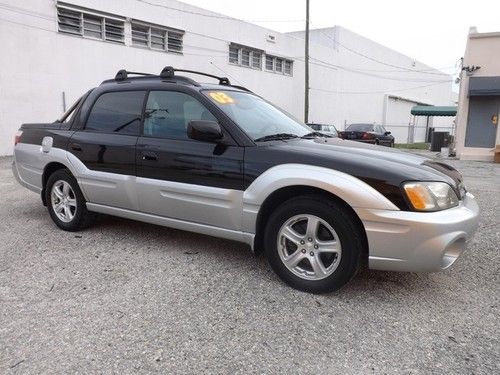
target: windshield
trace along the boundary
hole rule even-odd
[[[262,99],[250,93],[226,90],[211,91],[204,91],[205,95],[222,110],[249,136],[254,140],[258,140],[272,135],[281,134],[279,135],[287,134],[301,137],[312,132],[313,130],[279,109]]]
[[[364,132],[373,130],[373,125],[371,124],[352,124],[348,126],[346,130],[349,131],[362,131]]]

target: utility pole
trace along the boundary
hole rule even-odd
[[[306,18],[305,41],[305,86],[304,109],[304,122],[307,123],[309,119],[309,17],[310,19],[309,10],[310,0],[306,0]]]

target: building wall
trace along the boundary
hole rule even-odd
[[[70,4],[133,19],[184,30],[184,51],[182,55],[140,48],[131,45],[130,25],[125,31],[125,45],[87,39],[58,32],[56,4],[55,0],[4,0],[0,12],[0,44],[3,50],[0,59],[0,155],[12,154],[14,134],[23,122],[51,122],[63,112],[63,94],[67,107],[87,90],[98,85],[102,81],[114,76],[119,69],[159,73],[164,66],[170,65],[229,77],[233,83],[246,86],[299,118],[303,119],[304,75],[304,44],[301,34],[283,34],[172,0],[162,1],[163,7],[156,7],[134,0],[66,0]],[[344,66],[373,69],[373,62],[334,46],[320,42],[313,31],[310,55],[315,59],[311,61],[310,121],[332,123],[342,129],[345,123],[357,121],[384,122],[386,95],[394,92],[418,103],[447,104],[451,91],[450,83],[415,89],[421,82],[404,82],[409,72],[383,72],[377,75],[401,74],[402,82],[345,71]],[[294,63],[293,76],[289,76],[232,65],[228,61],[228,47],[231,42],[261,49],[267,53],[292,59]],[[341,28],[335,28],[328,32],[338,33],[344,43],[382,60],[406,65],[411,59]],[[408,115],[393,121],[407,125]],[[375,93],[353,94],[359,91],[378,91]],[[268,35],[274,36],[275,42],[268,42]],[[392,70],[377,64],[376,69]],[[409,73],[419,78],[421,73]],[[417,62],[416,68],[426,67]],[[442,79],[451,80],[445,74]]]
[[[492,148],[465,147],[466,140],[467,124],[469,109],[469,100],[468,93],[470,77],[485,77],[500,76],[500,33],[478,33],[474,29],[468,36],[463,62],[463,66],[479,66],[481,67],[470,75],[462,71],[461,78],[457,119],[457,131],[456,138],[457,156],[463,159],[488,160],[489,161],[493,160],[494,152]],[[496,138],[496,144],[500,144],[500,125],[497,125]]]
[[[330,48],[328,62],[335,66],[339,83],[338,87],[332,87],[326,79],[320,87],[310,84],[313,94],[320,89],[333,89],[337,94],[339,106],[332,115],[339,128],[343,129],[346,124],[358,122],[372,122],[385,125],[396,137],[396,142],[405,143],[408,137],[408,126],[412,120],[410,113],[411,107],[418,104],[439,105],[454,105],[451,87],[452,80],[450,76],[442,72],[342,27],[337,26],[330,28],[312,30],[310,38],[313,43],[324,45]],[[440,131],[452,131],[454,118],[436,117],[430,121]],[[417,118],[414,139],[415,143],[424,141],[426,118]],[[322,64],[313,58],[311,64]],[[303,32],[298,32],[293,35],[303,35]]]

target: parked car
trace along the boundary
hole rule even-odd
[[[216,77],[220,84],[201,84],[177,73],[188,72],[167,67],[157,76],[133,77],[124,70],[81,97],[61,119],[51,124],[23,124],[15,139],[13,172],[20,184],[39,194],[55,224],[65,231],[78,231],[90,225],[97,212],[243,242],[251,246],[257,253],[264,252],[275,272],[292,287],[313,293],[330,292],[347,283],[365,261],[372,269],[415,272],[443,270],[451,266],[462,252],[477,226],[479,209],[474,197],[466,192],[461,174],[451,166],[416,155],[324,136],[289,116],[247,89],[231,85],[228,79]]]
[[[339,132],[339,136],[344,139],[379,145],[383,145],[391,147],[394,147],[394,138],[391,134],[391,132],[386,130],[382,125],[370,124],[358,123],[360,124],[352,124],[347,127],[345,131]]]
[[[322,133],[333,137],[337,137],[338,136],[338,132],[335,126],[334,125],[330,125],[313,123],[308,123],[307,125],[311,128],[317,131]]]

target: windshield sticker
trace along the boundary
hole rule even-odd
[[[234,99],[225,93],[223,92],[211,92],[210,91],[209,96],[218,103],[223,104],[232,104],[234,103]]]

